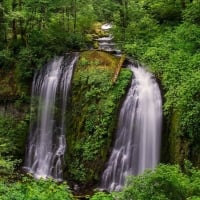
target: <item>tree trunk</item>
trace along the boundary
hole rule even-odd
[[[73,27],[73,31],[76,32],[77,20],[77,9],[76,0],[71,1],[73,2],[73,6],[72,4],[73,10],[73,22],[74,20]]]
[[[128,0],[118,0],[118,2],[120,5],[120,23],[122,27],[122,28],[126,28],[127,27],[128,19]]]
[[[19,20],[20,27],[20,31],[21,39],[24,45],[26,45],[26,39],[25,41],[26,34],[25,27],[23,27],[23,20],[21,16]],[[19,8],[21,12],[22,10],[22,0],[19,0]]]
[[[12,30],[13,40],[16,40],[17,38],[17,29],[16,24],[16,20],[15,17],[12,21]],[[17,5],[16,0],[13,0],[12,5],[12,11],[14,11]]]
[[[66,29],[67,27],[67,32],[71,31],[70,30],[70,11],[68,10],[71,10],[66,8],[66,12],[67,20],[67,25]]]
[[[181,0],[181,6],[183,10],[184,8],[185,10],[186,6],[185,0]]]
[[[17,38],[17,32],[16,23],[16,19],[13,19],[12,24],[12,30],[13,40],[16,40]]]
[[[7,31],[5,26],[4,35],[4,40],[7,47],[8,42],[7,35]]]

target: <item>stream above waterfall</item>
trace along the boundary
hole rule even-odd
[[[120,50],[116,48],[116,44],[113,41],[114,39],[112,35],[110,34],[107,36],[101,37],[95,40],[98,42],[98,49],[104,51],[114,54],[114,55],[119,57],[120,55],[121,57],[121,50]],[[112,24],[106,23],[108,24],[103,24],[101,27],[101,29],[107,33],[109,33],[110,29],[112,29]]]

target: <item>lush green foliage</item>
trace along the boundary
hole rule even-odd
[[[72,200],[73,198],[72,194],[68,187],[66,183],[58,184],[51,180],[38,180],[38,181],[30,179],[25,177],[21,181],[13,183],[0,182],[0,200],[37,200],[57,200],[55,199],[62,200]]]
[[[90,51],[82,53],[79,63],[75,70],[74,77],[72,83],[72,102],[70,108],[67,125],[68,125],[67,141],[68,145],[67,161],[68,174],[71,178],[73,180],[85,183],[99,179],[99,175],[103,167],[107,157],[107,153],[111,143],[113,133],[116,127],[116,123],[119,106],[122,98],[125,95],[126,89],[131,79],[131,72],[126,69],[122,69],[117,81],[114,85],[112,80],[119,61],[114,57],[106,53],[95,51]]]
[[[127,178],[127,182],[122,191],[118,192],[113,192],[110,194],[102,192],[97,192],[89,199],[94,200],[137,200],[147,200],[145,199],[154,200],[180,200],[184,199],[191,200],[198,200],[200,197],[200,171],[192,166],[191,162],[185,161],[184,167],[182,171],[178,165],[165,165],[161,164],[154,170],[146,170],[144,174],[136,177],[131,176]]]
[[[97,192],[89,199],[92,200],[114,200],[113,196],[112,195],[112,194],[105,193],[103,192]]]
[[[28,118],[22,119],[24,120],[18,119],[8,115],[4,115],[0,114],[0,176],[3,176],[9,178],[8,175],[12,175],[17,164],[21,163],[22,159],[22,156],[24,152],[26,134],[28,130]]]
[[[200,195],[200,171],[194,168],[190,168],[186,167],[185,169],[185,173],[181,172],[180,168],[177,166],[163,165],[159,165],[155,170],[151,171],[146,171],[144,174],[137,177],[130,177],[127,182],[127,184],[121,192],[115,194],[117,200],[122,200],[126,199],[133,200],[147,200],[145,199],[154,200],[171,200],[194,199],[199,199]]]

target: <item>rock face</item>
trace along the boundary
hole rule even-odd
[[[21,88],[19,83],[16,77],[16,73],[14,68],[11,69],[5,70],[0,69],[0,141],[1,139],[0,146],[4,148],[0,148],[0,159],[5,159],[5,164],[1,165],[0,176],[4,176],[3,171],[7,171],[5,176],[12,173],[13,169],[9,168],[9,166],[14,165],[15,161],[18,165],[22,164],[24,153],[26,138],[26,133],[28,132],[29,114],[29,103],[30,105],[29,97],[26,92],[26,91]],[[8,160],[8,165],[7,163]]]
[[[122,69],[115,83],[113,84],[112,80],[118,65],[120,59],[104,52],[96,51],[88,51],[82,53],[79,61],[76,67],[72,81],[71,98],[67,119],[67,137],[66,169],[66,177],[71,181],[82,185],[93,184],[100,179],[100,175],[103,169],[109,153],[109,150],[113,141],[113,136],[116,126],[116,121],[118,117],[118,113],[122,99],[126,93],[129,82],[130,84],[132,74],[130,70],[126,69]]]
[[[194,165],[195,166],[200,167],[200,150],[199,141],[193,141],[189,138],[180,135],[180,114],[177,112],[172,112],[171,116],[168,116],[168,118],[165,118],[164,123],[165,121],[163,132],[163,141],[162,150],[161,161],[167,163],[178,164],[181,166],[185,165],[184,164],[184,160],[186,159],[191,161]]]

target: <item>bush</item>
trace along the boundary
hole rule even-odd
[[[91,200],[114,200],[113,196],[111,195],[113,194],[110,194],[102,192],[98,192],[94,194],[90,199]]]
[[[192,3],[188,4],[187,8],[184,10],[183,15],[184,20],[190,23],[195,23],[199,25],[200,23],[200,5],[199,1],[193,1]]]
[[[0,68],[9,69],[12,65],[13,59],[11,51],[7,49],[0,51]]]
[[[186,169],[190,173],[185,174],[181,171],[179,167],[175,165],[174,166],[170,165],[160,165],[154,170],[148,170],[142,175],[135,177],[129,177],[126,185],[123,190],[119,193],[115,193],[116,200],[147,200],[145,199],[154,200],[173,200],[192,199],[200,196],[200,178],[199,180],[200,171],[194,168]]]
[[[25,177],[21,181],[13,183],[10,183],[0,182],[0,200],[51,200],[72,200],[73,198],[71,191],[69,189],[68,185],[65,183],[59,184],[51,180],[34,180]]]
[[[151,0],[145,0],[144,3],[143,7],[156,19],[161,23],[168,22],[176,22],[180,20],[181,18],[181,5],[179,1],[170,0],[166,1],[164,0],[160,0],[152,2]]]
[[[19,164],[24,151],[25,141],[26,134],[28,130],[28,124],[26,120],[27,119],[22,120],[9,116],[0,115],[0,176],[7,176],[12,175],[16,166],[16,164]]]

